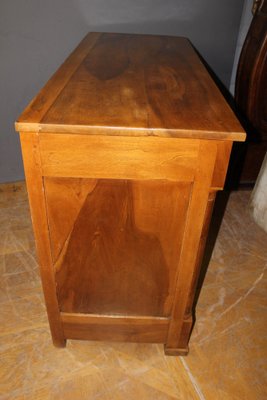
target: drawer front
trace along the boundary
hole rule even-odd
[[[43,176],[58,177],[98,178],[138,180],[163,179],[178,181],[193,181],[197,160],[199,148],[199,140],[153,137],[131,137],[75,135],[57,134],[40,134],[40,151],[42,162]]]

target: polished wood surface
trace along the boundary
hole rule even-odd
[[[241,157],[239,169],[241,169],[240,184],[255,183],[267,150],[267,97],[266,93],[267,83],[267,0],[261,1],[255,5],[255,14],[252,21],[244,43],[239,62],[236,84],[235,99],[239,110],[248,122],[248,139],[247,146],[243,149],[244,155]]]
[[[175,285],[176,268],[179,257],[191,189],[191,184],[156,181],[98,180],[94,182],[88,181],[88,193],[71,223],[69,219],[69,205],[74,202],[70,200],[64,202],[64,197],[72,190],[79,194],[79,188],[87,184],[81,180],[77,183],[75,179],[57,179],[45,179],[49,223],[51,227],[51,243],[60,244],[59,256],[55,258],[56,279],[60,310],[64,312],[93,313],[133,315],[170,316]],[[69,226],[62,236],[58,232],[64,220],[69,220]],[[175,247],[169,245],[175,239]],[[68,193],[63,189],[68,187]]]
[[[20,130],[84,133],[97,134],[98,130],[104,134],[123,135],[149,135],[208,138],[234,140],[245,140],[245,135],[240,125],[187,39],[174,37],[119,34],[89,34],[47,85],[18,119],[16,127]]]
[[[99,340],[147,341],[164,343],[166,355],[185,355],[188,351],[188,343],[192,327],[195,289],[211,213],[211,204],[217,191],[223,187],[233,140],[244,140],[245,134],[204,68],[187,39],[154,36],[111,34],[94,34],[88,36],[24,112],[16,126],[27,130],[20,133],[33,220],[48,314],[54,343],[63,347],[67,338]]]
[[[199,140],[151,137],[147,138],[125,137],[93,136],[62,134],[58,135],[54,134],[40,133],[40,149],[42,161],[43,176],[62,177],[134,179],[144,180],[155,179],[160,179],[192,181],[194,176],[194,171],[197,161],[199,146]]]
[[[41,275],[44,294],[48,316],[51,332],[54,344],[59,347],[64,347],[66,342],[59,316],[59,308],[56,293],[55,275],[52,266],[52,260],[50,246],[49,228],[47,224],[46,203],[43,194],[43,186],[40,155],[38,144],[38,135],[33,133],[21,133],[20,138],[23,156],[24,168],[30,205],[32,222],[33,226]]]
[[[197,253],[201,240],[201,235],[205,221],[206,208],[207,208],[213,170],[216,158],[216,144],[213,142],[201,142],[199,153],[198,167],[196,173],[194,185],[188,209],[187,223],[183,239],[183,244],[177,272],[177,276],[176,289],[173,301],[172,316],[168,333],[168,338],[166,344],[166,349],[171,348],[173,354],[177,348],[177,356],[180,352],[181,347],[180,343],[185,341],[182,335],[184,320],[189,319],[192,313],[192,308],[188,314],[187,309],[188,298],[190,298],[191,290],[195,277],[195,271],[197,259]]]
[[[65,335],[70,339],[91,340],[117,341],[121,342],[125,341],[129,342],[154,343],[165,343],[168,331],[169,321],[167,318],[152,317],[114,316],[91,314],[83,314],[61,313],[61,318]]]

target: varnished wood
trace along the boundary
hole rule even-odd
[[[244,140],[246,135],[195,52],[189,41],[184,38],[142,35],[112,34],[90,34],[81,44],[42,91],[19,118],[16,125],[17,130],[31,130],[60,132],[85,133],[98,134],[99,129],[107,134],[128,135],[144,135],[205,138],[232,140]],[[41,107],[42,111],[35,113]]]
[[[226,177],[227,170],[230,157],[232,148],[232,143],[227,141],[216,141],[217,146],[216,159],[213,175],[212,179],[211,186],[214,190],[219,190],[223,189]]]
[[[201,238],[202,229],[205,219],[205,214],[212,178],[214,165],[216,158],[216,144],[212,142],[201,142],[199,154],[199,163],[192,193],[191,199],[188,210],[187,223],[184,235],[181,254],[179,264],[177,271],[176,286],[176,291],[173,303],[172,316],[169,329],[166,349],[171,348],[181,348],[180,343],[184,319],[186,316],[186,308],[194,278],[194,274],[197,257],[197,251]]]
[[[181,347],[170,347],[165,343],[164,347],[164,351],[165,355],[176,356],[185,356],[188,354],[189,350],[188,342],[190,337],[191,332],[193,323],[193,319],[191,313],[187,318],[183,320],[181,332],[179,342],[179,346]]]
[[[65,336],[72,339],[89,340],[120,341],[137,342],[164,343],[166,339],[169,322],[168,318],[144,317],[117,316],[80,314],[61,313],[61,318]]]
[[[52,335],[55,344],[64,345],[65,339],[122,340],[165,343],[165,354],[184,355],[188,352],[188,342],[192,326],[192,304],[215,192],[223,187],[233,140],[245,140],[244,132],[197,56],[187,39],[141,35],[93,34],[86,38],[28,107],[19,119],[16,128],[22,129],[21,140],[36,241],[40,259],[41,274]],[[36,131],[26,132],[34,127]]]
[[[48,223],[51,240],[51,250],[53,263],[57,262],[61,252],[74,226],[77,217],[88,195],[95,187],[98,181],[93,179],[69,178],[50,178],[44,177],[44,188],[46,199]]]
[[[160,179],[192,181],[198,153],[199,141],[195,140],[156,138],[152,137],[146,138],[124,137],[88,136],[65,135],[47,134],[40,134],[40,149],[41,153],[43,176],[66,177],[91,178],[142,179],[142,180],[155,179]]]
[[[165,355],[170,356],[186,356],[188,354],[189,350],[188,346],[184,348],[168,348],[165,344],[164,349]]]
[[[67,179],[46,178],[45,186],[52,247],[58,249],[54,261],[60,310],[66,312],[132,315],[170,316],[172,299],[175,288],[175,277],[185,223],[188,204],[191,193],[191,185],[187,183],[176,183],[164,181],[151,181],[102,180],[96,181]],[[64,204],[65,186],[78,191],[78,186],[88,188],[88,193],[81,203],[79,212],[75,212],[72,222],[63,233],[60,227],[68,217],[69,208],[68,201]],[[175,237],[175,249],[169,246]]]
[[[32,222],[34,231],[43,288],[50,327],[54,344],[59,347],[65,347],[65,337],[63,333],[61,322],[59,316],[59,308],[56,293],[55,277],[53,269],[50,248],[50,243],[49,232],[47,224],[46,206],[43,191],[40,156],[39,151],[38,134],[34,133],[21,133],[20,137],[23,156],[24,167],[30,206]]]
[[[216,191],[211,191],[209,194],[208,201],[206,207],[203,225],[202,228],[195,264],[192,282],[191,283],[190,293],[188,297],[187,304],[185,312],[185,318],[191,318],[193,305],[195,298],[196,286],[197,286],[200,270],[206,242],[207,238],[211,219],[214,205],[216,197]],[[187,339],[190,336],[186,335]]]

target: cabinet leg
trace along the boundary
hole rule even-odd
[[[62,348],[66,347],[66,341],[67,343],[66,339],[52,338],[53,344],[54,346],[58,348]]]
[[[190,336],[192,330],[193,320],[191,316],[189,317],[183,321],[182,329],[180,335],[174,334],[173,337],[168,338],[168,339],[164,346],[164,351],[166,355],[177,356],[185,356],[187,355],[189,351],[188,344]]]
[[[164,346],[164,351],[165,355],[170,356],[185,356],[187,355],[189,351],[189,347],[187,346],[184,348],[168,348],[165,344]]]

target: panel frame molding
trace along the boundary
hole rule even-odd
[[[176,355],[185,355],[188,350],[188,343],[192,326],[192,313],[188,308],[189,300],[194,282],[197,278],[194,272],[198,257],[198,251],[191,251],[200,247],[203,226],[210,192],[215,192],[223,186],[224,176],[223,172],[215,173],[218,168],[226,169],[232,144],[227,145],[222,141],[201,140],[191,148],[198,149],[197,158],[193,157],[194,161],[192,169],[187,177],[187,181],[193,184],[187,215],[180,257],[177,264],[176,286],[172,310],[170,318],[152,317],[136,317],[134,324],[135,328],[132,338],[137,341],[153,341],[165,344],[165,354]],[[46,167],[43,162],[44,157],[43,148],[40,144],[40,132],[21,132],[21,144],[23,152],[26,178],[33,225],[47,310],[53,341],[57,347],[64,347],[68,338],[74,338],[102,340],[101,327],[101,315],[95,316],[63,313],[59,310],[54,268],[52,259],[45,192],[43,177],[48,176]],[[125,327],[132,317],[122,316],[103,316],[103,324],[109,326],[106,336],[110,341],[114,330],[114,340],[129,340],[132,330]],[[145,332],[149,322],[157,329],[145,338]],[[182,176],[182,182],[186,182],[183,173],[177,173],[177,178],[174,180],[172,174],[168,179],[176,181]],[[90,330],[90,326],[94,327],[94,333],[84,334],[85,327]],[[76,319],[80,329],[73,330],[73,323]],[[149,180],[163,180],[158,178],[151,174]],[[118,326],[122,326],[122,333],[118,333]],[[84,136],[85,140],[90,141],[92,137]],[[56,176],[65,177],[60,171]],[[215,181],[218,186],[212,187]],[[118,139],[124,141],[125,137]],[[180,163],[182,169],[184,163]]]
[[[43,177],[41,161],[39,149],[39,135],[35,132],[21,132],[20,136],[23,158],[25,175],[33,228],[34,233],[40,272],[47,313],[53,342],[56,347],[65,347],[66,341],[61,322],[56,290],[56,285],[51,252],[49,231],[46,207],[46,200],[44,194]]]

